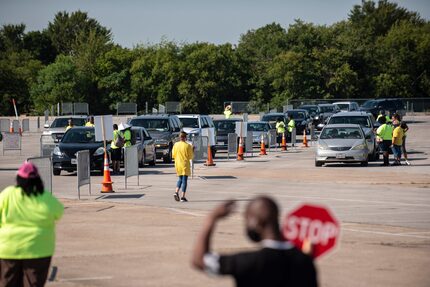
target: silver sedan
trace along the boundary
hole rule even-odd
[[[318,140],[315,161],[315,166],[319,167],[326,163],[330,163],[341,162],[345,163],[350,162],[354,162],[361,163],[362,166],[368,166],[368,157],[369,151],[363,130],[359,125],[351,124],[333,124],[331,125],[326,125],[322,131]]]

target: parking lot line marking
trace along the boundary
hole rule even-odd
[[[301,198],[311,199],[328,200],[336,201],[355,202],[359,202],[377,204],[385,204],[383,205],[390,204],[398,205],[415,206],[426,207],[430,207],[430,204],[423,204],[407,203],[401,202],[381,201],[364,200],[356,199],[347,199],[337,198],[323,197],[311,196],[281,195],[276,195],[279,197]]]
[[[393,233],[377,231],[363,230],[354,229],[348,228],[342,228],[342,231],[347,231],[363,233],[374,234],[391,236],[400,237],[407,237],[425,239],[430,239],[430,236],[423,236],[410,234],[400,233]]]
[[[77,281],[82,281],[99,280],[109,280],[113,278],[112,276],[101,276],[99,277],[87,277],[75,278],[61,279],[55,280],[59,282]]]
[[[202,214],[186,211],[180,209],[172,208],[165,208],[172,211],[173,211],[177,213],[183,214],[190,215],[198,217],[206,216],[203,214]]]

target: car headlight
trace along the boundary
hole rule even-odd
[[[314,119],[317,120],[319,119],[319,116],[315,116]]]
[[[156,146],[158,147],[162,147],[170,145],[168,144],[170,143],[166,140],[157,140],[156,142]]]
[[[366,148],[366,145],[364,144],[361,144],[357,145],[351,148],[351,150],[361,150]]]
[[[100,147],[92,154],[95,156],[101,155],[104,154],[104,147]]]
[[[58,156],[62,156],[62,153],[59,147],[55,147],[53,151],[53,154]]]
[[[330,148],[325,144],[319,143],[318,146],[319,149],[322,150],[327,150]]]

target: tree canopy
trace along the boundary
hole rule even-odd
[[[254,30],[245,31],[235,46],[229,43],[217,45],[209,43],[176,43],[163,39],[157,44],[139,45],[130,50],[113,43],[111,31],[83,11],[67,12],[58,12],[44,30],[27,32],[25,24],[5,24],[0,29],[0,115],[12,114],[11,98],[15,98],[22,113],[39,113],[57,102],[88,101],[92,113],[106,114],[114,111],[117,102],[136,102],[142,111],[147,103],[151,107],[170,101],[180,101],[184,112],[203,113],[215,113],[223,111],[223,101],[251,101],[256,112],[269,104],[273,107],[281,106],[291,100],[308,98],[321,99],[398,97],[430,97],[430,23],[417,14],[386,0],[366,1],[354,6],[344,20],[330,25],[317,25],[298,20],[286,28],[277,23],[271,23]]]

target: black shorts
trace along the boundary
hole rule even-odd
[[[123,149],[119,148],[115,148],[117,149],[111,149],[111,160],[116,161],[120,161],[121,159],[121,150]]]
[[[390,140],[385,140],[381,142],[379,142],[379,147],[382,152],[389,152],[390,148],[392,144],[392,141]]]

